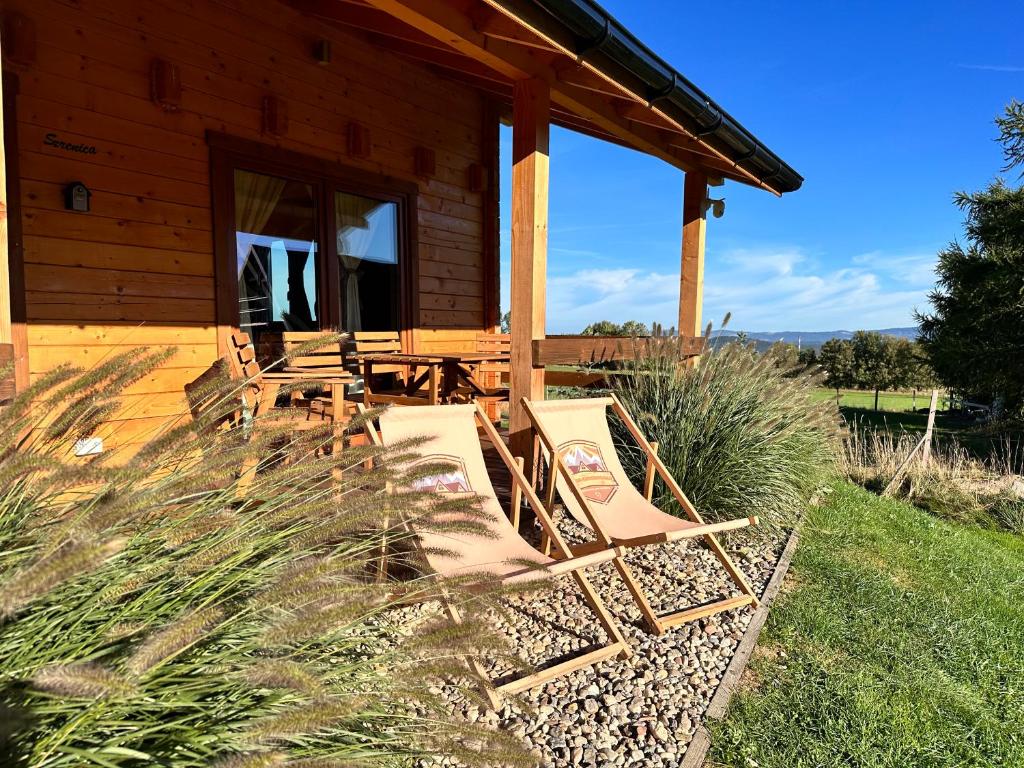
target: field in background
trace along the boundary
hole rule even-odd
[[[908,412],[913,410],[915,401],[912,393],[906,392],[881,392],[879,396],[879,411]],[[874,391],[840,390],[839,404],[841,408],[874,409]],[[827,388],[819,388],[815,394],[815,399],[836,401],[836,390]],[[922,390],[917,393],[916,408],[927,409],[931,392]],[[943,405],[940,392],[939,409]]]

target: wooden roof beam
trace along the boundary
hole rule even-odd
[[[383,36],[434,48],[441,51],[450,50],[435,39],[397,20],[392,16],[380,10],[363,4],[330,0],[285,0],[289,5],[304,14],[325,21],[379,34]]]
[[[540,77],[550,83],[553,100],[624,140],[631,145],[678,167],[687,168],[667,147],[638,135],[605,103],[600,106],[598,95],[567,86],[556,78],[550,65],[543,64],[522,48],[494,38],[489,38],[474,28],[470,19],[455,7],[426,0],[367,0],[370,4],[393,15],[400,20],[417,28],[514,81]]]
[[[469,75],[478,81],[491,82],[511,87],[510,81],[492,69],[482,65],[474,59],[465,56],[449,48],[441,49],[406,40],[389,39],[379,33],[368,32],[366,36],[370,41],[397,54],[443,69],[446,75],[453,73]]]
[[[555,74],[555,66],[549,55],[546,61],[537,57],[548,54],[485,35],[474,27],[472,19],[459,8],[432,0],[366,0],[369,4],[389,14],[513,81],[535,78],[546,80],[549,84],[553,101],[620,139],[626,144],[684,170],[700,170],[711,166],[707,158],[685,153],[668,146],[655,128],[626,120],[617,114],[609,102],[601,94],[564,83]],[[750,173],[723,158],[716,165],[726,165],[729,170],[715,166],[715,173],[771,190]],[[566,62],[573,61],[571,57],[559,56]]]
[[[561,52],[559,48],[544,38],[525,28],[504,14],[496,12],[486,6],[481,6],[470,14],[475,29],[486,36],[525,46],[553,52]]]
[[[562,83],[601,94],[605,96],[617,99],[630,100],[631,98],[625,91],[616,87],[603,78],[595,75],[593,71],[575,62],[572,62],[557,68],[556,72],[557,79]]]

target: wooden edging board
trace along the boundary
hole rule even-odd
[[[729,702],[749,661],[767,617],[770,608],[781,587],[796,549],[799,536],[795,528],[790,536],[761,598],[760,605],[755,611],[736,651],[728,666],[724,675],[704,714],[704,719],[720,720],[725,716]],[[710,745],[710,737],[705,727],[699,723],[680,764],[680,768],[701,768]]]

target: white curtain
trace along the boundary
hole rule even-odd
[[[371,199],[343,193],[335,193],[335,206],[336,246],[341,269],[342,295],[344,307],[343,331],[361,331],[361,306],[359,290],[359,269],[363,256],[368,252],[373,236],[367,216],[379,203]]]
[[[238,233],[261,234],[277,205],[286,185],[286,180],[271,176],[239,170],[235,170],[234,177],[235,207],[235,228]],[[238,268],[240,274],[251,246],[250,242],[242,238],[237,238]]]

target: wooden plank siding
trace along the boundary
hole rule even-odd
[[[182,387],[217,357],[216,301],[208,130],[417,184],[417,298],[411,347],[416,351],[475,351],[477,332],[488,327],[487,315],[497,303],[493,265],[483,263],[485,238],[490,237],[486,193],[469,189],[468,167],[483,164],[496,181],[494,139],[484,130],[485,100],[478,92],[273,0],[13,0],[0,3],[1,10],[21,12],[35,23],[37,60],[29,66],[13,66],[20,79],[17,113],[30,373],[32,379],[65,360],[88,366],[132,345],[180,348],[166,367],[132,386],[121,413],[105,432],[115,445],[136,444],[185,409]],[[177,65],[183,86],[179,111],[165,112],[150,99],[150,68],[155,57]],[[285,137],[262,134],[262,102],[268,94],[287,102],[288,126]],[[348,157],[345,130],[351,120],[368,127],[373,145],[370,158]],[[64,211],[63,189],[71,181],[83,181],[93,192],[89,214]],[[414,148],[434,149],[437,165],[429,179],[414,175]],[[332,41],[333,62],[323,67],[312,60],[312,44],[321,37]],[[48,133],[67,143],[96,146],[95,154],[74,153],[47,143]]]

